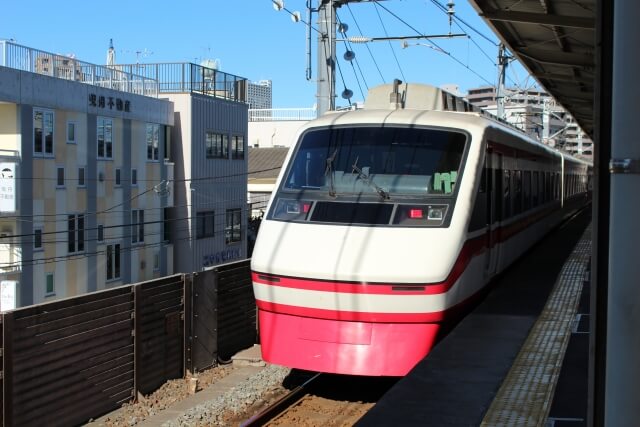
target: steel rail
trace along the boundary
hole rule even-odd
[[[285,412],[287,408],[291,407],[295,403],[305,396],[310,386],[316,379],[323,374],[318,373],[299,386],[295,388],[272,404],[255,415],[248,420],[240,424],[241,427],[255,427],[262,426],[266,424],[277,416]]]

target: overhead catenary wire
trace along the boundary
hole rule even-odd
[[[368,86],[366,80],[362,71],[359,65],[357,58],[353,58],[353,60],[349,61],[351,64],[357,84],[359,88],[362,97],[364,98],[365,94],[360,83],[360,80],[356,71],[355,67],[354,62],[358,65],[358,69],[365,85],[368,91]],[[351,43],[349,41],[347,37],[343,41],[349,51],[352,51]],[[338,14],[336,12],[336,16],[339,24],[342,24]],[[345,32],[345,38],[346,36],[346,30]]]
[[[430,43],[440,51],[448,56],[456,62],[480,78],[488,84],[493,86],[493,83],[467,65],[449,52],[445,50],[434,41],[418,30],[410,24],[376,0],[375,2],[382,8],[409,28],[420,36],[425,38],[430,41]]]
[[[385,80],[384,77],[376,60],[368,44],[365,44],[366,47],[378,72],[380,75],[382,81],[384,84]],[[362,30],[351,9],[350,5],[347,2],[347,8],[349,11],[356,26],[361,34],[363,34]]]
[[[393,47],[390,40],[389,39],[388,44],[397,65],[401,75],[404,81],[407,81],[397,56]],[[374,8],[379,19],[386,37],[389,37],[386,27],[378,9],[378,2],[374,3]]]

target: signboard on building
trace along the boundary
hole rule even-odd
[[[17,306],[17,300],[18,282],[13,280],[2,280],[0,283],[0,311],[14,310]]]
[[[16,180],[15,176],[16,170],[16,163],[1,162],[0,165],[0,212],[16,212]]]

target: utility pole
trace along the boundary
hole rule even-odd
[[[500,43],[499,47],[498,62],[499,68],[498,85],[496,93],[497,109],[497,115],[500,120],[505,120],[505,104],[504,100],[505,96],[504,94],[505,88],[504,86],[505,82],[506,69],[511,58],[506,54],[506,50],[504,44]]]
[[[318,116],[335,109],[335,90],[336,38],[336,17],[334,0],[321,0],[318,9],[318,30],[319,28],[317,60],[318,61],[317,84],[317,104]]]

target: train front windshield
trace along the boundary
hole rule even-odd
[[[419,197],[431,195],[446,196],[454,192],[461,165],[467,136],[462,133],[448,130],[408,127],[361,127],[328,128],[308,131],[303,136],[283,185],[283,190],[314,190],[325,191],[332,196],[367,195],[378,196],[382,199],[393,199],[396,195]]]

